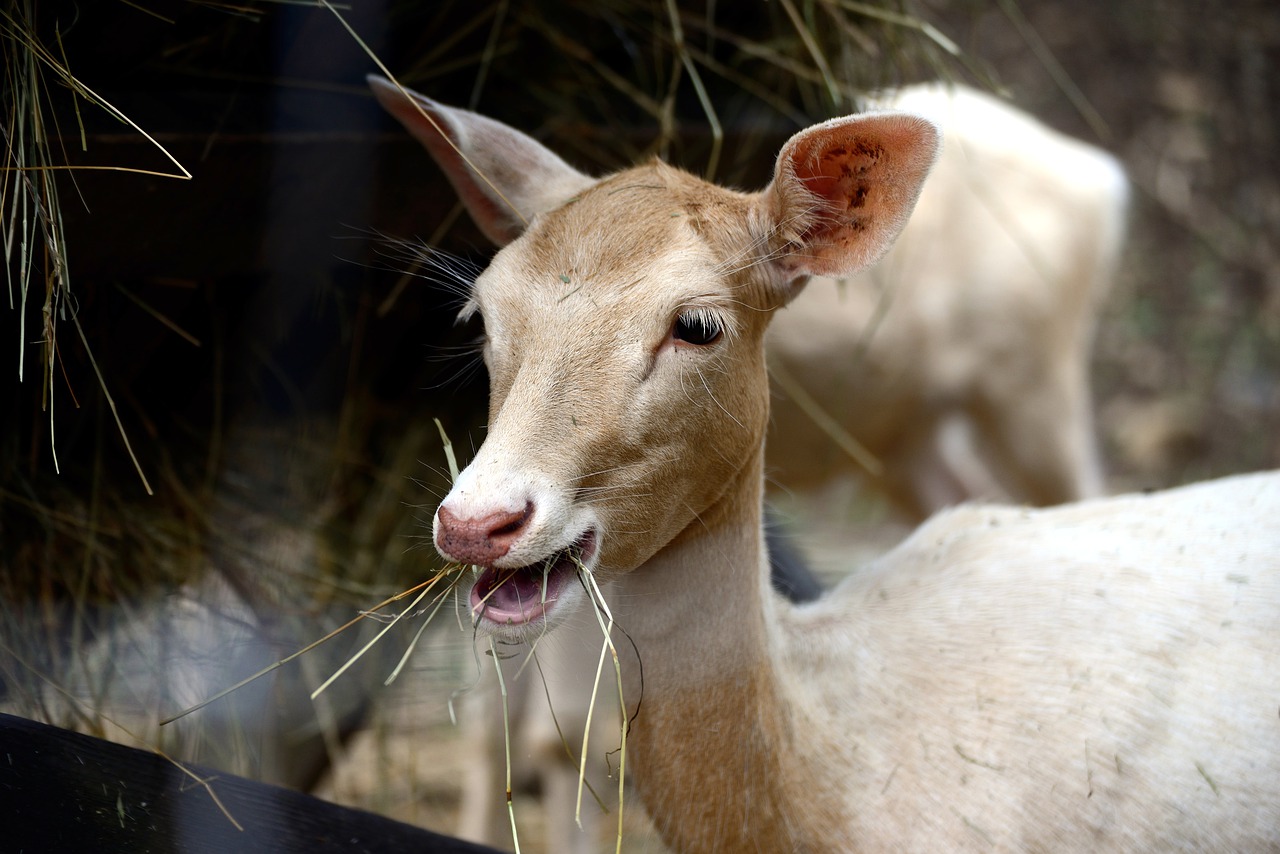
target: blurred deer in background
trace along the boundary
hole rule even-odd
[[[1094,433],[1089,378],[1089,358],[1096,313],[1116,268],[1125,230],[1129,186],[1119,163],[1108,153],[1063,135],[989,95],[937,83],[909,88],[877,99],[877,103],[928,117],[943,128],[943,151],[898,242],[875,267],[838,283],[815,283],[777,316],[766,338],[776,382],[767,459],[769,479],[787,489],[804,490],[861,467],[828,433],[844,432],[874,458],[872,481],[910,517],[921,520],[943,507],[974,499],[1005,499],[1045,506],[1102,494],[1103,480]]]
[[[1052,131],[1006,104],[963,87],[916,86],[876,100],[928,116],[944,127],[944,149],[895,248],[874,268],[832,286],[812,286],[775,319],[767,340],[771,361],[792,384],[776,395],[769,457],[770,479],[798,491],[850,470],[853,459],[824,433],[841,429],[874,453],[884,467],[877,481],[901,509],[919,517],[963,499],[1004,495],[1038,504],[1094,495],[1102,489],[1089,401],[1088,352],[1096,306],[1107,288],[1121,246],[1128,190],[1122,171],[1111,155]],[[548,850],[593,850],[597,835],[574,828],[568,793],[576,792],[578,771],[562,745],[580,745],[599,642],[594,616],[575,617],[576,628],[543,641],[538,653],[558,717],[554,720],[527,672],[517,679],[523,655],[505,660],[514,775],[519,781],[536,762],[546,807]],[[464,794],[462,835],[496,844],[510,843],[511,831],[503,791],[507,765],[497,685],[480,686],[482,704],[467,723],[487,745],[487,761],[475,763]],[[386,106],[421,138],[437,133],[393,86],[374,86]],[[595,762],[590,778],[599,791],[604,785],[603,763]],[[804,570],[790,560],[782,576],[803,577]],[[583,812],[584,826],[599,811],[590,804]]]
[[[487,232],[507,244],[476,282],[467,310],[484,316],[491,390],[490,423],[484,443],[436,511],[434,541],[446,559],[480,567],[466,593],[481,633],[530,642],[584,608],[597,580],[631,645],[621,645],[623,694],[632,719],[626,749],[639,793],[668,845],[679,851],[834,850],[1144,849],[1274,850],[1280,834],[1280,475],[1258,475],[1047,510],[966,507],[939,514],[902,545],[809,606],[790,606],[770,591],[762,530],[763,446],[770,408],[763,339],[770,318],[813,276],[841,276],[874,263],[902,229],[937,150],[937,131],[926,120],[889,112],[834,120],[798,133],[781,150],[773,182],[759,193],[730,192],[655,161],[599,180],[580,174],[533,140],[490,120],[419,99],[466,158],[439,136],[424,139]]]

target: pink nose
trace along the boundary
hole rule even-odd
[[[456,516],[443,504],[437,509],[435,541],[438,549],[453,560],[467,564],[488,565],[505,555],[522,534],[534,511],[533,503],[529,501],[521,511],[500,511],[476,518],[464,518]]]

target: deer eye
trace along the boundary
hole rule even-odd
[[[672,329],[672,338],[698,346],[710,345],[720,338],[723,330],[719,319],[710,310],[696,308],[685,310],[678,315]]]

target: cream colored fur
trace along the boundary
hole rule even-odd
[[[939,515],[901,546],[810,607],[790,607],[770,592],[760,519],[769,391],[762,343],[768,322],[811,274],[839,275],[873,262],[899,232],[934,155],[935,133],[925,121],[875,114],[814,126],[785,145],[773,183],[760,194],[735,194],[654,162],[590,183],[538,147],[536,172],[512,175],[502,193],[530,223],[476,281],[472,305],[485,319],[492,400],[487,438],[436,514],[435,543],[448,559],[514,570],[580,547],[587,570],[609,586],[609,605],[623,630],[624,694],[634,719],[626,747],[639,792],[668,845],[678,851],[1276,850],[1280,838],[1280,477],[1274,474],[1235,478],[1158,494],[1093,501],[1052,511],[964,508]],[[532,638],[587,606],[580,586],[556,587],[543,616],[519,625],[497,625],[477,607],[480,629],[511,639]],[[482,170],[489,156],[474,116],[421,101]],[[677,321],[692,309],[712,313],[725,332],[695,345]],[[580,185],[555,208],[530,207],[546,187]]]
[[[1097,495],[1103,491],[1088,382],[1094,317],[1114,272],[1123,236],[1129,186],[1117,161],[1106,152],[1061,135],[998,99],[962,86],[918,85],[877,98],[877,103],[925,115],[943,128],[944,146],[910,219],[893,247],[872,269],[838,281],[812,281],[784,312],[779,312],[765,337],[769,360],[883,466],[871,480],[910,516],[921,518],[964,500],[1005,498],[1046,505]],[[810,491],[839,475],[867,473],[775,379],[766,461],[769,484],[791,494]],[[512,762],[517,775],[534,773],[530,760],[545,761],[543,789],[563,789],[561,776],[578,774],[561,744],[581,745],[583,715],[561,700],[553,723],[546,702],[529,702],[522,692],[542,696],[541,674],[510,659],[505,669],[514,738]],[[481,689],[471,721],[491,761],[479,764],[464,797],[462,835],[498,845],[511,843],[510,823],[500,784],[506,773],[506,746],[494,722],[495,685]],[[598,651],[586,643],[574,647],[572,662],[560,661],[544,646],[539,659],[547,665],[550,695],[581,698]],[[548,850],[565,850],[566,839],[591,852],[601,831],[573,827],[573,807],[543,799],[549,827]],[[599,790],[608,786],[605,763],[596,756],[590,778]],[[590,636],[595,620],[585,613],[575,634]],[[599,811],[587,807],[584,825]]]

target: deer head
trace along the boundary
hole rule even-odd
[[[873,263],[890,245],[907,219],[937,150],[937,131],[928,121],[904,114],[867,114],[828,121],[798,133],[781,149],[772,183],[758,194],[725,190],[655,160],[598,180],[582,174],[530,137],[480,115],[440,105],[379,78],[370,78],[376,97],[432,152],[483,231],[503,247],[477,280],[463,315],[480,314],[485,326],[484,356],[492,383],[487,439],[436,512],[434,541],[445,558],[483,568],[469,597],[482,628],[519,637],[570,612],[584,595],[575,579],[578,565],[605,578],[634,570],[693,527],[703,530],[723,522],[727,503],[759,501],[762,444],[768,417],[768,387],[762,336],[772,312],[792,299],[811,275],[842,275]]]

